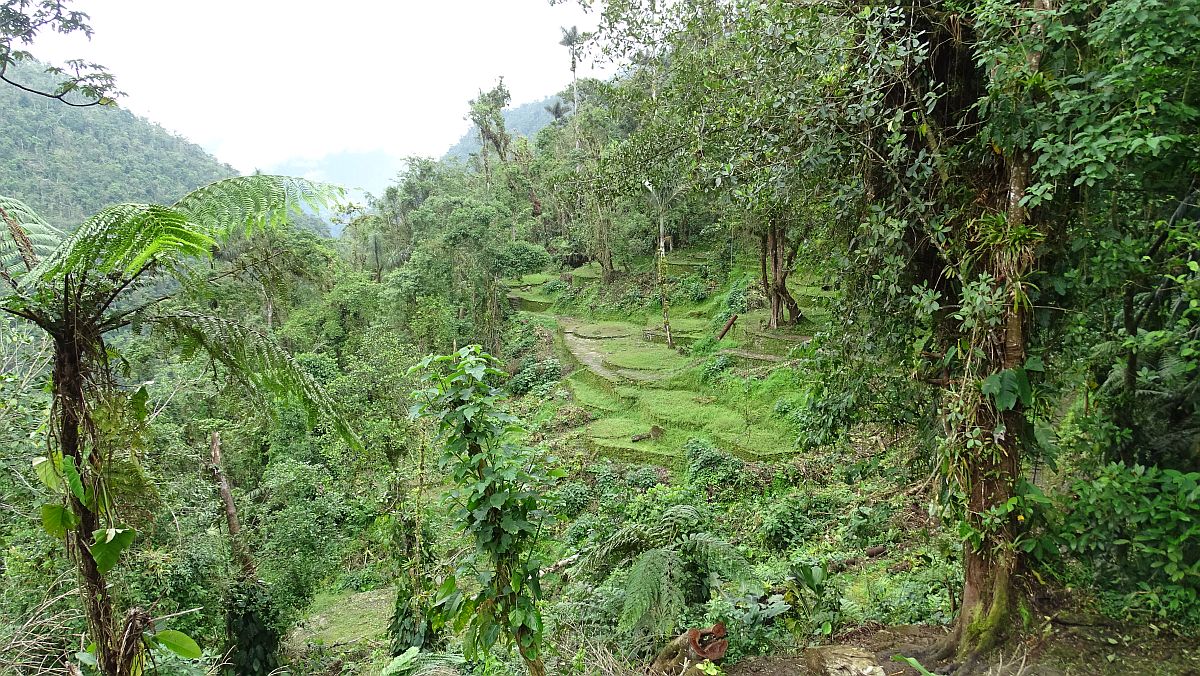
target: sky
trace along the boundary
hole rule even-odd
[[[344,183],[379,194],[399,169],[404,157],[414,155],[439,157],[471,126],[464,120],[469,100],[504,76],[515,105],[544,98],[565,88],[571,79],[567,49],[558,44],[562,26],[578,25],[583,32],[597,23],[572,1],[554,6],[543,0],[75,0],[73,7],[90,15],[94,35],[90,42],[81,36],[40,35],[29,50],[42,61],[59,62],[76,57],[100,63],[117,77],[121,106],[195,142],[238,170],[288,173]],[[604,76],[587,63],[580,65],[579,76]]]

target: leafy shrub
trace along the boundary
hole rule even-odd
[[[630,487],[641,490],[647,490],[659,484],[659,474],[657,468],[649,466],[640,466],[630,470],[626,476],[626,482]]]
[[[1065,516],[1057,535],[1069,551],[1093,565],[1097,584],[1107,588],[1128,591],[1130,607],[1143,609],[1165,618],[1181,619],[1190,624],[1200,623],[1200,473],[1189,473],[1113,463],[1103,468],[1095,479],[1076,482],[1072,488],[1076,498],[1063,509]]]
[[[577,482],[570,482],[561,486],[551,494],[551,498],[559,507],[559,513],[567,517],[575,517],[584,511],[592,502],[592,491],[587,485]]]
[[[836,576],[832,575],[825,564],[801,563],[793,567],[787,582],[788,591],[784,599],[805,612],[809,633],[830,636],[841,625],[843,617],[841,611],[843,592],[842,585]],[[802,627],[793,627],[794,632]]]
[[[843,510],[844,503],[833,494],[821,493],[795,493],[770,502],[763,517],[761,531],[766,545],[771,548],[783,551],[802,544],[828,529],[830,521]]]
[[[792,611],[793,607],[785,599],[783,594],[773,593],[759,585],[741,585],[737,595],[723,592],[706,603],[704,619],[696,624],[711,625],[722,621],[729,630],[729,646],[725,659],[733,662],[744,656],[774,652],[777,647],[788,642],[791,637],[790,632],[778,621]]]
[[[440,648],[443,643],[439,634],[434,628],[431,619],[433,612],[429,599],[418,590],[414,590],[407,576],[401,576],[398,580],[396,598],[388,632],[391,640],[391,650],[393,655],[400,655],[413,648],[420,650],[432,650]]]
[[[232,672],[240,675],[257,676],[273,673],[279,666],[277,656],[280,638],[280,619],[271,599],[268,589],[260,582],[252,580],[243,580],[231,586],[225,601],[227,628],[230,650],[227,658]]]
[[[562,365],[556,358],[548,358],[528,364],[509,380],[507,387],[511,393],[519,396],[534,391],[540,391],[557,382],[562,377]]]
[[[519,240],[504,245],[496,254],[496,265],[502,275],[514,277],[518,277],[545,269],[551,264],[551,257],[541,245]]]
[[[702,366],[701,373],[701,380],[706,383],[710,383],[716,380],[733,365],[733,359],[727,355],[721,354],[709,360]]]
[[[570,284],[560,279],[554,279],[543,284],[542,289],[547,294],[558,294],[569,290],[572,288]]]
[[[699,438],[691,438],[684,445],[685,459],[687,463],[687,477],[689,482],[698,487],[730,489],[740,484],[743,477],[744,464],[742,460],[719,449],[710,442]]]
[[[709,287],[698,275],[692,274],[684,276],[678,280],[675,289],[676,297],[693,302],[701,302],[707,299],[709,295]]]

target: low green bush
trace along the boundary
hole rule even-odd
[[[710,442],[700,438],[691,438],[684,445],[685,460],[687,464],[687,479],[693,486],[725,490],[733,488],[741,484],[743,478],[744,462],[740,459],[722,451]]]
[[[1200,473],[1190,473],[1114,463],[1103,467],[1095,478],[1076,482],[1072,487],[1072,498],[1062,506],[1063,519],[1054,535],[1068,552],[1092,568],[1097,586],[1105,590],[1125,592],[1127,601],[1127,614],[1147,613],[1193,626],[1200,625]]]

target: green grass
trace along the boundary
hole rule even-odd
[[[707,335],[711,329],[711,320],[706,316],[693,317],[689,316],[678,316],[673,311],[670,322],[673,335]],[[648,320],[645,328],[650,330],[661,331],[662,327],[661,314]]]
[[[628,408],[628,404],[620,399],[612,390],[610,384],[607,388],[597,382],[603,380],[586,369],[580,369],[566,380],[576,402],[587,408],[604,413],[613,413]]]
[[[605,365],[614,368],[627,369],[643,371],[667,371],[681,368],[690,363],[689,359],[664,346],[652,345],[638,340],[638,344],[632,344],[628,341],[611,341],[613,349],[610,353],[607,349],[604,361]]]
[[[601,269],[598,263],[592,262],[580,267],[569,271],[574,278],[582,280],[598,280],[601,276]]]
[[[395,592],[392,588],[364,592],[324,593],[317,596],[308,610],[305,625],[295,633],[293,640],[304,643],[327,645],[351,645],[367,641],[382,641],[386,639],[387,627],[394,608]]]
[[[518,278],[505,278],[502,283],[509,288],[517,288],[531,286],[539,286],[548,282],[559,278],[558,274],[550,273],[531,273]]]

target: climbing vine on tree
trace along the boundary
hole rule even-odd
[[[539,507],[539,487],[548,477],[536,475],[530,468],[527,451],[505,440],[508,433],[515,427],[516,419],[501,408],[502,391],[496,386],[506,375],[496,367],[499,362],[474,344],[449,355],[425,357],[413,370],[424,371],[430,387],[414,392],[413,416],[429,416],[437,423],[444,451],[440,462],[454,486],[446,496],[458,507],[455,517],[463,530],[474,538],[475,550],[439,588],[435,605],[442,624],[451,624],[457,632],[465,629],[464,652],[469,659],[476,659],[504,637],[515,643],[532,676],[542,676],[545,672],[541,656],[543,626],[537,603],[541,596],[539,564],[533,554],[544,512]],[[478,589],[466,580],[473,578],[479,583]]]

